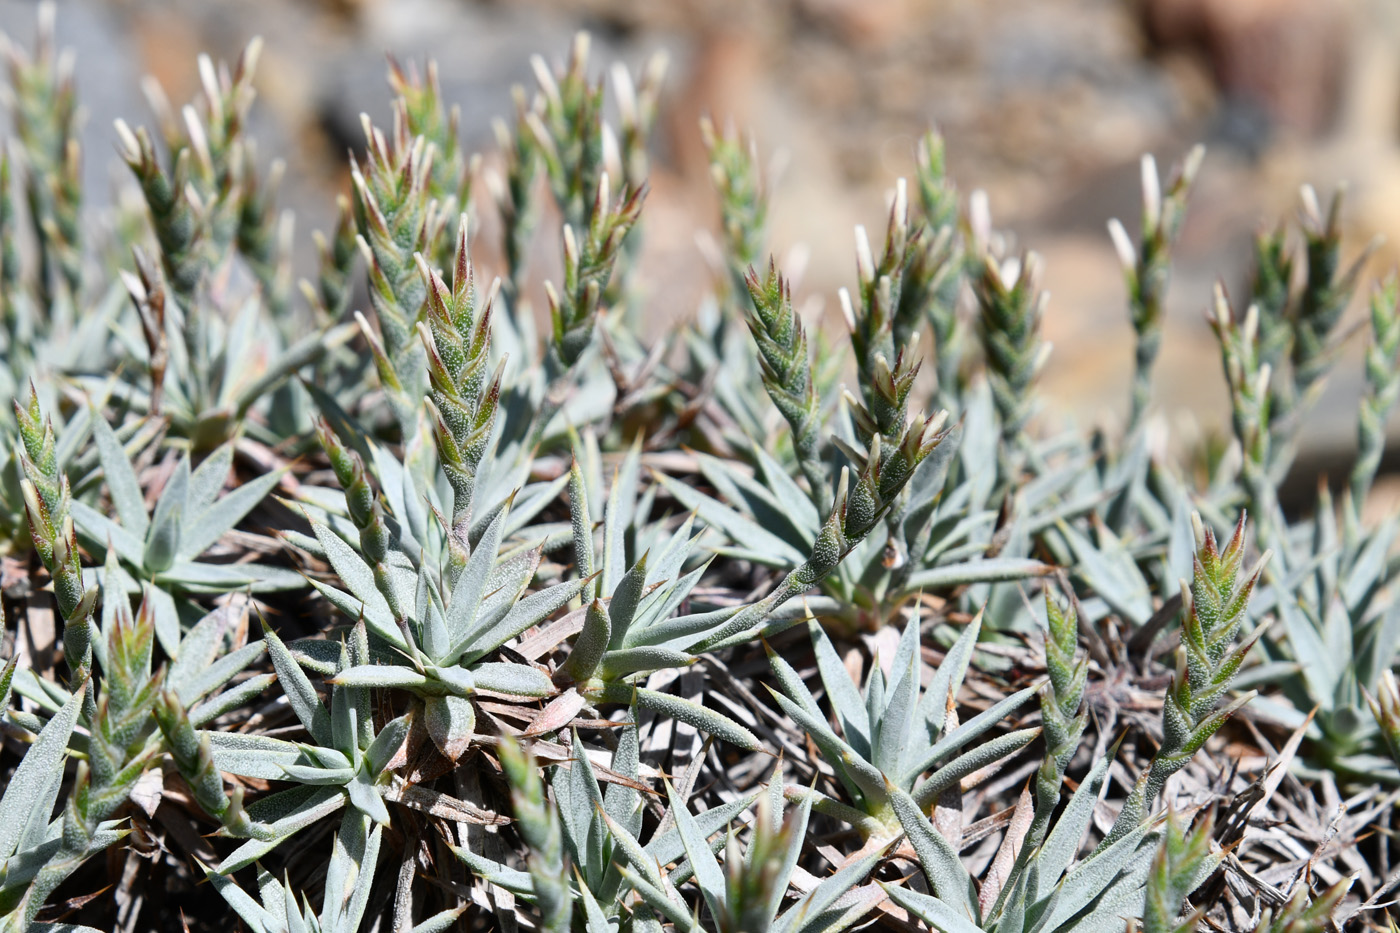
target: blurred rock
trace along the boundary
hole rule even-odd
[[[1301,134],[1318,135],[1331,127],[1336,116],[1352,41],[1352,4],[1344,0],[1146,0],[1144,15],[1149,34],[1163,48],[1190,46],[1207,56],[1222,92],[1236,104],[1259,109],[1272,124]]]

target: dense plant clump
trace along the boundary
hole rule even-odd
[[[1051,357],[1038,257],[993,227],[984,195],[962,198],[947,175],[942,138],[928,133],[891,197],[882,239],[856,230],[852,286],[839,294],[846,334],[829,340],[799,314],[791,276],[766,251],[770,185],[752,139],[703,124],[719,209],[713,294],[687,323],[651,339],[635,283],[664,60],[599,79],[582,35],[558,66],[540,59],[486,158],[465,153],[434,67],[389,66],[392,122],[365,128],[333,231],[314,235],[319,265],[294,288],[293,226],[276,201],[280,163],[266,163],[249,134],[259,43],[230,65],[199,59],[200,95],[180,115],[153,89],[156,132],[118,122],[114,136],[135,194],[101,217],[84,206],[72,62],[53,47],[53,6],[41,7],[35,44],[6,43],[13,135],[0,159],[0,391],[15,403],[0,419],[4,784],[0,805],[0,930],[540,931],[836,931],[848,928],[1014,933],[1216,930],[1315,931],[1385,925],[1397,882],[1390,820],[1400,793],[1398,515],[1362,518],[1399,394],[1400,296],[1393,276],[1372,292],[1355,470],[1303,518],[1279,506],[1302,423],[1338,355],[1365,257],[1346,257],[1339,211],[1305,188],[1299,226],[1261,233],[1250,294],[1210,302],[1234,419],[1225,454],[1175,461],[1156,439],[1150,393],[1171,259],[1203,153],[1194,150],[1165,182],[1145,158],[1140,236],[1111,223],[1138,349],[1123,433],[1042,430],[1037,384]],[[538,289],[529,258],[556,249],[562,276]]]

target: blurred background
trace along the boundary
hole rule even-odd
[[[464,143],[492,157],[491,118],[512,113],[510,86],[531,83],[529,55],[561,58],[575,29],[593,33],[595,67],[620,59],[635,71],[654,50],[666,50],[671,61],[655,147],[642,279],[651,326],[659,329],[692,313],[710,283],[694,231],[715,226],[716,211],[696,122],[705,113],[752,131],[762,152],[785,166],[773,197],[771,248],[781,257],[798,246],[808,254],[802,287],[812,317],[834,313],[836,288],[854,283],[853,224],[881,232],[893,180],[912,171],[913,141],[931,124],[945,133],[951,172],[963,192],[986,189],[994,223],[1046,257],[1047,329],[1055,345],[1045,390],[1081,422],[1119,423],[1126,411],[1132,342],[1122,280],[1104,223],[1116,215],[1134,231],[1139,215],[1138,158],[1152,152],[1165,170],[1198,140],[1208,153],[1179,246],[1157,388],[1158,406],[1188,443],[1197,429],[1222,430],[1227,410],[1219,357],[1202,315],[1217,277],[1236,295],[1247,289],[1252,233],[1297,211],[1299,183],[1313,182],[1325,200],[1340,181],[1350,185],[1346,224],[1353,254],[1377,233],[1390,241],[1367,268],[1373,277],[1393,264],[1400,244],[1400,4],[1387,0],[676,0],[530,0],[184,0],[62,0],[58,18],[59,42],[76,50],[79,93],[89,117],[84,131],[90,192],[109,191],[128,181],[114,155],[112,118],[151,123],[139,84],[153,75],[178,105],[197,93],[196,54],[232,59],[254,34],[265,37],[254,129],[261,159],[286,158],[283,202],[296,210],[298,243],[331,224],[335,194],[348,190],[347,151],[361,145],[359,114],[386,121],[385,52],[409,63],[436,58],[447,97],[461,107]],[[1353,449],[1360,348],[1357,340],[1305,432],[1315,467]],[[0,29],[24,44],[33,38],[34,4],[0,0]],[[298,273],[310,273],[309,247]]]

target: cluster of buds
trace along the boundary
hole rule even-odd
[[[915,333],[918,323],[917,319],[901,320],[901,292],[910,237],[907,190],[905,179],[898,179],[890,212],[884,249],[877,263],[864,227],[856,226],[858,303],[853,302],[849,290],[840,291],[841,308],[848,328],[861,380],[862,395],[884,424],[886,420],[881,413],[883,407],[873,399],[880,392],[873,384],[875,370],[883,364],[885,369]]]
[[[493,130],[503,163],[501,174],[487,172],[485,181],[503,228],[502,245],[509,274],[506,281],[510,296],[518,295],[524,286],[531,242],[538,220],[539,206],[534,191],[540,165],[538,148],[527,122],[531,114],[537,115],[543,104],[542,97],[528,98],[524,89],[517,85],[512,90],[515,111],[514,132],[501,117],[493,121]]]
[[[238,838],[247,838],[259,830],[243,808],[243,787],[236,784],[231,794],[225,791],[222,774],[216,766],[208,734],[198,732],[191,723],[187,711],[175,692],[167,689],[160,693],[154,705],[154,715],[176,769],[189,786],[195,801],[205,812],[219,820],[223,833]]]
[[[1346,268],[1342,269],[1340,215],[1346,189],[1342,188],[1335,193],[1324,218],[1316,193],[1312,187],[1306,185],[1301,188],[1301,226],[1304,234],[1307,263],[1307,274],[1297,305],[1292,346],[1294,397],[1301,398],[1322,378],[1331,366],[1335,353],[1333,334],[1355,290],[1362,268],[1380,242],[1375,240]]]
[[[815,389],[806,333],[792,303],[789,283],[777,272],[772,260],[762,281],[753,269],[749,269],[745,282],[754,310],[749,320],[749,327],[757,346],[763,383],[770,397],[791,428],[793,443],[800,467],[810,486],[814,497],[823,503],[830,500],[830,488],[819,448],[822,424],[820,405]]]
[[[497,414],[504,360],[490,373],[491,319],[494,290],[479,310],[469,255],[467,219],[464,214],[460,220],[451,289],[437,272],[429,268],[421,255],[414,257],[427,291],[426,321],[416,326],[426,354],[431,393],[429,405],[440,461],[454,492],[451,528],[459,543],[465,546],[478,467],[489,447]]]
[[[413,137],[423,137],[435,149],[427,183],[429,196],[439,202],[440,213],[445,217],[465,212],[469,200],[473,166],[461,147],[459,138],[460,108],[455,105],[448,107],[443,97],[436,61],[427,62],[426,76],[420,76],[416,68],[410,66],[406,69],[391,57],[389,65],[389,84],[395,95],[408,134]]]
[[[144,127],[133,130],[123,121],[116,122],[121,154],[135,175],[144,194],[170,286],[187,317],[187,340],[193,349],[199,346],[193,333],[203,317],[193,312],[195,294],[208,271],[222,261],[241,236],[247,242],[261,241],[266,234],[253,235],[252,227],[276,217],[269,200],[274,186],[256,181],[249,141],[245,137],[247,115],[255,95],[252,80],[262,43],[256,38],[245,49],[232,69],[216,65],[206,56],[200,56],[199,69],[202,93],[195,105],[184,107],[179,120],[157,84],[149,81],[146,90],[173,159],[169,171],[160,164],[153,141]],[[245,193],[260,189],[262,196],[244,218]]]
[[[777,606],[815,586],[836,570],[847,554],[864,540],[886,515],[918,466],[949,435],[943,428],[948,412],[941,411],[931,417],[913,420],[892,450],[884,451],[879,435],[874,436],[869,452],[863,455],[847,447],[845,451],[856,469],[843,468],[836,488],[833,505],[811,549],[808,559],[790,572],[769,596],[744,608],[716,630],[687,649],[695,653],[751,639],[763,621]]]
[[[1197,909],[1184,918],[1180,917],[1182,904],[1208,874],[1223,860],[1225,853],[1214,849],[1215,819],[1211,809],[1193,827],[1185,827],[1174,811],[1168,813],[1164,835],[1147,877],[1140,933],[1185,933],[1197,929],[1205,910]]]
[[[877,262],[863,227],[856,227],[858,303],[853,302],[849,292],[842,288],[839,298],[857,363],[859,395],[843,392],[857,436],[868,452],[864,456],[838,439],[837,444],[854,464],[876,461],[877,469],[860,468],[861,477],[871,473],[878,487],[877,494],[890,525],[891,565],[904,564],[896,533],[904,508],[893,503],[912,471],[911,458],[899,456],[908,449],[910,422],[908,400],[921,366],[917,351],[918,331],[923,309],[902,302],[902,289],[911,257],[917,256],[918,233],[911,234],[906,182],[898,180],[890,212],[883,252]],[[859,479],[852,492],[858,515],[864,512]]]
[[[1258,305],[1251,305],[1241,321],[1235,318],[1223,288],[1219,283],[1215,288],[1213,310],[1208,319],[1220,346],[1225,377],[1230,393],[1233,429],[1242,451],[1241,472],[1257,511],[1266,517],[1272,514],[1274,491],[1268,477],[1272,454],[1271,409],[1276,397],[1270,391],[1272,366],[1261,358],[1261,317]]]
[[[292,254],[295,216],[291,209],[278,210],[277,196],[285,171],[285,162],[280,159],[272,161],[265,177],[260,177],[252,168],[256,163],[256,149],[251,140],[245,144],[248,170],[244,174],[235,240],[239,252],[245,259],[262,288],[263,301],[275,320],[286,325],[292,324],[287,314],[290,309],[293,290]]]
[[[150,413],[159,415],[164,390],[165,376],[169,358],[166,327],[166,297],[164,284],[153,262],[139,246],[133,246],[133,257],[137,272],[120,271],[120,276],[136,310],[147,346],[147,367],[151,382]]]
[[[535,761],[513,738],[503,737],[498,749],[500,764],[508,783],[516,824],[529,850],[527,862],[535,903],[541,913],[540,929],[549,933],[567,933],[572,927],[572,890],[568,880],[568,868],[558,810],[548,800]]]
[[[355,260],[359,256],[356,224],[349,197],[341,195],[337,197],[337,213],[335,225],[329,237],[320,230],[313,231],[312,236],[318,259],[318,275],[315,284],[303,280],[301,289],[309,304],[324,320],[338,320],[349,307],[353,291],[351,276]]]
[[[750,270],[758,261],[765,242],[769,198],[768,185],[760,165],[756,144],[752,136],[741,137],[733,124],[728,124],[721,134],[708,118],[702,118],[700,125],[701,136],[708,154],[711,179],[719,198],[722,245],[729,278],[727,288],[736,296],[742,295],[745,289]]]
[[[1088,671],[1088,658],[1078,650],[1078,616],[1073,600],[1063,607],[1047,588],[1045,598],[1048,626],[1045,635],[1045,656],[1049,683],[1040,697],[1046,752],[1036,776],[1034,817],[1028,837],[1033,848],[1044,841],[1051,815],[1057,805],[1065,772],[1078,747],[1088,719],[1087,705],[1083,703]]]
[[[668,56],[663,52],[657,52],[648,58],[639,75],[635,78],[621,62],[615,62],[610,70],[615,101],[618,109],[620,135],[618,142],[621,176],[629,187],[638,188],[645,184],[649,176],[648,144],[658,116],[660,95],[668,65]]]
[[[26,192],[38,247],[40,300],[47,309],[63,290],[70,298],[79,292],[82,277],[81,214],[82,176],[78,126],[79,116],[74,80],[74,58],[70,49],[58,54],[54,41],[55,5],[49,1],[39,7],[37,36],[32,56],[0,35],[0,55],[5,59],[10,81],[6,96],[23,156],[26,160]],[[8,195],[8,176],[4,180]]]
[[[85,678],[77,683],[70,703],[82,705],[82,721],[88,732],[84,759],[78,762],[72,792],[68,795],[61,818],[62,828],[57,847],[41,866],[6,918],[16,924],[5,929],[29,929],[40,906],[84,861],[110,843],[101,827],[129,798],[139,779],[163,751],[152,713],[163,677],[160,671],[152,675],[151,660],[154,641],[154,613],[148,591],[135,620],[124,600],[118,605],[107,635],[101,695],[92,702],[93,684]]]
[[[551,317],[553,336],[551,358],[557,368],[565,371],[576,363],[590,344],[603,297],[627,236],[637,221],[647,189],[623,190],[613,200],[607,172],[599,176],[586,227],[577,229],[571,225],[564,226],[564,279],[562,291],[547,282],[546,291]]]
[[[1291,464],[1303,410],[1321,388],[1324,377],[1334,363],[1340,343],[1336,336],[1339,322],[1355,290],[1363,266],[1380,243],[1376,238],[1346,267],[1342,267],[1340,218],[1345,190],[1338,190],[1324,214],[1314,188],[1304,185],[1301,190],[1300,228],[1303,240],[1301,253],[1290,252],[1284,226],[1261,234],[1256,239],[1254,276],[1251,284],[1252,306],[1257,307],[1257,356],[1270,370],[1268,429],[1272,436],[1268,466],[1273,481],[1280,480]],[[1294,289],[1295,270],[1303,268],[1301,287]]]
[[[1256,695],[1254,690],[1221,705],[1238,672],[1263,629],[1235,645],[1246,614],[1250,595],[1272,553],[1266,551],[1247,573],[1241,574],[1244,555],[1246,518],[1242,515],[1229,542],[1221,549],[1212,530],[1205,528],[1198,514],[1192,515],[1196,543],[1193,578],[1189,585],[1182,579],[1182,636],[1176,672],[1166,695],[1162,716],[1163,741],[1149,769],[1145,770],[1128,798],[1114,827],[1101,845],[1102,849],[1138,827],[1170,776],[1180,770],[1231,715]]]
[[[958,316],[958,305],[963,283],[964,252],[957,228],[958,212],[958,191],[947,174],[944,141],[935,131],[929,131],[916,146],[916,178],[922,215],[921,221],[909,239],[896,321],[911,324],[922,319],[928,322],[935,342],[939,401],[946,407],[955,405],[960,397],[960,369],[964,328]]]
[[[586,231],[590,239],[600,227],[610,237],[619,213],[606,194],[609,176],[623,189],[619,204],[629,204],[632,193],[645,191],[648,174],[647,142],[653,129],[666,61],[665,56],[653,56],[636,79],[620,64],[612,70],[615,103],[620,120],[621,138],[604,119],[604,81],[589,78],[590,36],[586,33],[576,34],[567,60],[549,67],[540,55],[530,60],[539,90],[531,106],[519,108],[524,131],[530,136],[528,148],[539,160],[565,226],[565,275],[570,264],[568,231]],[[638,219],[634,212],[620,229],[599,284],[602,303],[616,304],[630,263],[627,235]],[[620,269],[617,278],[612,277],[613,267]],[[566,283],[565,291],[575,290]]]
[[[1204,156],[1204,148],[1198,145],[1191,150],[1175,171],[1164,191],[1155,160],[1151,155],[1144,155],[1141,162],[1142,212],[1140,247],[1135,248],[1123,224],[1115,218],[1109,222],[1108,228],[1122,266],[1129,294],[1130,317],[1136,336],[1136,352],[1130,425],[1137,425],[1145,413],[1151,394],[1151,371],[1160,350],[1164,309],[1170,273],[1170,253],[1181,229],[1190,192]]]
[[[985,250],[973,284],[979,308],[978,331],[986,361],[988,378],[1000,420],[1004,455],[1009,460],[1012,449],[1021,443],[1023,431],[1034,407],[1033,387],[1049,356],[1051,345],[1041,340],[1041,325],[1049,294],[1040,290],[1041,259],[1034,251],[1002,262],[989,250]]]
[[[96,587],[85,589],[74,522],[70,512],[71,498],[68,480],[60,471],[52,423],[44,416],[32,384],[25,405],[15,401],[14,408],[21,442],[18,456],[22,474],[21,489],[24,509],[35,550],[52,579],[55,596],[64,625],[65,656],[76,681],[82,679],[91,668],[92,616],[97,597]]]
[[[128,798],[132,786],[160,749],[158,740],[148,742],[155,734],[153,711],[160,691],[162,673],[152,673],[152,655],[155,639],[155,608],[149,584],[134,617],[126,600],[119,600],[107,636],[103,662],[102,691],[98,698],[88,750],[94,792],[87,795],[75,793],[72,799],[88,810],[84,815],[90,831]]]
[[[1400,376],[1397,372],[1397,365],[1400,361],[1400,283],[1393,274],[1375,288],[1370,305],[1371,340],[1365,358],[1366,393],[1360,403],[1358,417],[1358,455],[1350,477],[1350,488],[1354,505],[1359,509],[1367,494],[1379,465],[1386,441],[1385,425],[1400,396]]]
[[[359,532],[360,549],[373,568],[380,568],[387,559],[393,538],[385,518],[382,506],[360,455],[342,443],[329,424],[323,419],[318,419],[315,426],[318,440],[326,454],[345,496],[347,509],[351,521]]]
[[[589,204],[605,170],[604,141],[606,133],[603,116],[604,88],[602,81],[591,81],[588,75],[590,39],[586,32],[575,35],[567,62],[550,67],[540,55],[532,56],[531,64],[539,89],[540,106],[526,108],[524,122],[543,165],[549,185],[566,225],[579,229],[589,226],[598,212],[598,206]]]
[[[361,315],[357,317],[373,354],[382,385],[406,438],[416,433],[421,399],[425,385],[421,346],[414,331],[427,293],[413,254],[429,255],[444,221],[430,192],[435,149],[425,137],[410,134],[405,105],[399,100],[389,137],[363,119],[368,148],[363,166],[352,162],[353,212],[359,235],[358,243],[368,271],[371,303],[378,319],[382,343]]]
[[[1218,707],[1259,633],[1239,644],[1234,644],[1243,623],[1250,595],[1271,554],[1266,551],[1248,572],[1241,574],[1244,553],[1246,518],[1242,516],[1225,548],[1219,548],[1213,531],[1204,527],[1198,514],[1192,517],[1197,546],[1192,583],[1182,585],[1182,647],[1177,674],[1163,711],[1166,737],[1156,770],[1170,773],[1181,766],[1246,698]],[[1165,772],[1157,781],[1165,781]]]

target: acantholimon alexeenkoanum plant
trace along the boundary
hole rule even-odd
[[[1162,708],[1162,744],[1137,781],[1107,833],[1087,857],[1077,858],[1118,746],[1097,761],[1062,809],[1058,804],[1070,748],[1082,734],[1086,721],[1074,708],[1083,703],[1083,662],[1073,662],[1074,614],[1047,597],[1046,657],[1049,676],[1041,702],[1048,742],[1033,792],[1025,790],[986,876],[976,885],[946,836],[928,815],[929,803],[886,780],[892,807],[916,852],[927,891],[890,887],[891,898],[939,930],[966,933],[975,930],[1118,930],[1126,917],[1142,917],[1145,928],[1173,929],[1182,901],[1208,878],[1225,854],[1212,845],[1213,827],[1208,814],[1186,839],[1175,815],[1161,828],[1152,810],[1168,779],[1190,761],[1227,719],[1252,698],[1251,693],[1226,702],[1225,697],[1259,633],[1236,644],[1250,596],[1268,554],[1250,571],[1242,572],[1245,547],[1243,519],[1223,549],[1197,516],[1193,579],[1183,585],[1179,660]]]
[[[855,361],[857,391],[843,391],[839,411],[823,401],[819,391],[830,348],[813,355],[786,281],[771,261],[764,275],[749,267],[743,281],[749,298],[748,323],[760,361],[756,376],[732,371],[741,384],[761,384],[788,428],[787,443],[769,444],[772,426],[750,406],[725,405],[737,428],[723,439],[739,456],[698,455],[698,469],[717,495],[690,490],[678,481],[667,481],[668,489],[727,540],[725,553],[784,569],[802,564],[821,531],[827,502],[831,502],[834,466],[864,459],[855,449],[879,440],[882,461],[899,452],[918,382],[917,337],[927,322],[938,347],[939,383],[932,402],[948,401],[960,409],[960,422],[939,435],[932,451],[880,508],[883,532],[845,541],[852,555],[820,583],[829,602],[813,603],[814,610],[850,624],[874,625],[924,591],[957,591],[985,601],[994,583],[1043,575],[1051,568],[1031,555],[1036,539],[1064,522],[1085,516],[1116,491],[1113,487],[1078,490],[1093,454],[1029,458],[1041,473],[1007,502],[1007,472],[1026,460],[1024,426],[1034,405],[1033,382],[1049,348],[1038,336],[1042,302],[1035,259],[1002,261],[992,245],[955,229],[955,198],[942,171],[941,140],[932,135],[920,144],[920,209],[916,218],[901,183],[896,189],[883,251],[876,257],[862,231],[857,238],[858,291],[841,299]],[[717,140],[711,148],[725,213],[729,266],[742,262],[752,245],[737,232],[761,233],[753,195],[735,181],[747,164]],[[971,254],[982,255],[975,291],[983,308],[981,330],[988,360],[988,379],[967,383],[960,364],[963,326],[954,312],[962,283],[971,281]],[[997,626],[1016,613],[995,604]],[[986,470],[987,457],[998,459],[998,471]]]
[[[319,434],[344,496],[323,496],[308,510],[314,537],[301,543],[330,562],[345,589],[315,585],[344,612],[363,619],[386,664],[357,664],[334,675],[335,684],[408,689],[423,701],[426,728],[445,755],[456,760],[467,748],[477,719],[470,699],[480,691],[529,699],[551,697],[568,684],[564,722],[586,703],[631,701],[697,722],[748,748],[757,742],[747,730],[702,707],[631,683],[638,675],[696,662],[682,647],[742,611],[734,608],[672,616],[692,591],[702,571],[682,574],[693,547],[688,520],[664,537],[645,530],[633,540],[656,538],[656,551],[645,550],[629,561],[625,532],[647,517],[637,509],[638,453],[635,446],[620,465],[609,496],[598,550],[584,473],[576,461],[568,476],[574,573],[528,593],[555,528],[531,523],[559,485],[544,482],[492,502],[486,479],[499,471],[496,425],[505,366],[487,381],[492,305],[475,306],[464,230],[459,244],[453,290],[425,266],[432,324],[419,329],[433,389],[427,400],[445,494],[440,500],[429,491],[432,519],[411,513],[410,485],[389,508],[377,490],[408,480],[410,468],[379,447],[371,458],[379,469],[378,484],[355,446],[368,451],[371,441],[356,432],[345,442],[324,422]],[[568,659],[556,672],[529,660],[492,660],[501,647],[577,600],[582,600],[580,630]]]
[[[808,625],[823,690],[833,708],[836,729],[831,726],[815,698],[791,664],[770,649],[769,659],[781,692],[772,694],[778,704],[824,754],[849,802],[839,801],[813,789],[800,795],[803,800],[813,800],[816,811],[849,823],[867,837],[888,840],[902,832],[890,788],[908,795],[922,811],[928,811],[947,793],[961,794],[964,780],[1025,748],[1041,734],[1038,727],[1001,732],[1002,721],[1034,697],[1034,686],[1017,691],[960,725],[955,707],[981,628],[981,615],[965,626],[926,688],[922,686],[919,652],[921,625],[917,616],[907,623],[886,675],[878,657],[873,661],[863,691],[854,683],[824,630],[813,620]]]
[[[149,131],[116,122],[121,154],[136,179],[145,203],[150,236],[133,246],[135,270],[121,275],[138,319],[122,338],[128,346],[145,350],[146,386],[122,387],[123,401],[141,412],[168,417],[171,431],[202,454],[246,431],[266,444],[281,441],[281,431],[305,431],[308,403],[288,381],[353,336],[354,326],[321,319],[306,333],[307,314],[291,306],[290,215],[279,215],[275,201],[281,162],[265,170],[258,165],[256,146],[247,131],[261,40],[252,41],[232,67],[200,56],[200,96],[177,116],[155,82],[147,85],[167,154],[163,160]],[[230,266],[237,263],[256,284],[251,290],[231,286]],[[248,418],[255,406],[261,417]]]
[[[127,446],[139,456],[157,454],[163,424],[142,420],[115,431],[97,407],[88,408],[85,419],[73,418],[67,427],[83,443],[90,434],[104,493],[116,520],[107,515],[96,484],[81,480],[91,502],[72,495],[65,469],[69,445],[61,445],[33,390],[26,404],[14,403],[21,439],[16,452],[24,490],[34,490],[51,513],[46,521],[53,523],[56,503],[64,498],[63,512],[71,531],[99,557],[105,555],[104,585],[135,593],[149,583],[157,635],[163,647],[171,654],[180,640],[182,625],[191,623],[201,615],[188,598],[193,595],[300,588],[303,580],[291,569],[250,562],[232,563],[201,561],[203,555],[259,505],[281,478],[281,471],[269,473],[223,494],[234,457],[234,445],[226,442],[193,468],[188,453],[176,458],[150,510]]]
[[[1295,522],[1279,507],[1280,486],[1287,480],[1307,411],[1316,402],[1348,335],[1339,320],[1357,287],[1360,270],[1375,244],[1344,264],[1341,225],[1342,192],[1337,193],[1324,215],[1314,191],[1302,189],[1298,249],[1290,248],[1284,228],[1259,235],[1248,305],[1241,314],[1218,289],[1210,318],[1217,337],[1230,394],[1233,430],[1239,455],[1233,464],[1221,464],[1215,500],[1245,500],[1259,519],[1260,535],[1276,556],[1260,585],[1260,610],[1276,614],[1280,624],[1264,631],[1259,643],[1268,662],[1247,676],[1254,685],[1278,687],[1284,696],[1260,698],[1266,715],[1297,729],[1312,712],[1304,754],[1308,763],[1354,777],[1379,775],[1394,781],[1377,721],[1362,699],[1376,694],[1395,661],[1397,608],[1392,598],[1397,522],[1392,513],[1368,521],[1362,514],[1385,442],[1383,426],[1396,401],[1393,361],[1397,350],[1397,293],[1393,274],[1376,284],[1367,302],[1364,389],[1357,413],[1358,452],[1338,498],[1321,482],[1311,516]],[[1231,467],[1239,481],[1229,483]]]
[[[1150,394],[1171,259],[1201,155],[1165,178],[1145,159],[1141,232],[1112,227],[1138,347],[1125,434],[1055,427],[1036,388],[1049,356],[1041,261],[992,226],[986,196],[959,198],[936,133],[920,140],[910,184],[895,186],[883,243],[857,233],[856,275],[834,340],[801,320],[802,287],[764,255],[771,184],[738,131],[705,132],[720,204],[719,292],[701,320],[654,339],[641,320],[648,136],[658,121],[661,65],[599,78],[585,38],[555,67],[538,60],[490,159],[468,152],[435,68],[390,63],[391,121],[371,125],[306,284],[293,290],[294,228],[278,206],[275,162],[262,160],[248,133],[258,44],[229,68],[201,59],[199,99],[178,121],[155,94],[156,133],[122,129],[115,138],[136,187],[108,225],[86,223],[76,177],[74,83],[46,37],[33,55],[10,52],[16,139],[0,163],[0,379],[19,403],[2,424],[5,648],[0,894],[3,929],[154,928],[234,922],[263,931],[502,928],[588,931],[922,929],[948,931],[1166,929],[1317,929],[1360,901],[1258,868],[1289,822],[1242,808],[1279,793],[1301,814],[1327,779],[1359,801],[1397,736],[1391,521],[1362,520],[1396,394],[1394,286],[1373,301],[1358,460],[1346,494],[1302,520],[1277,506],[1306,412],[1334,355],[1357,274],[1343,263],[1339,214],[1305,198],[1300,251],[1267,234],[1244,315],[1215,305],[1239,454],[1183,469],[1157,440]],[[1218,752],[1297,729],[1315,704],[1312,731],[1283,746],[1292,774],[1249,792]],[[1248,574],[1244,532],[1216,541],[1247,506],[1268,564]],[[182,892],[220,893],[217,919]],[[1216,797],[1231,816],[1214,822],[1192,809]],[[1342,863],[1324,848],[1312,860],[1319,879]],[[498,228],[499,251],[472,239]]]

